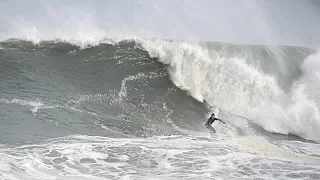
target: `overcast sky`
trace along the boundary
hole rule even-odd
[[[168,38],[190,40],[221,41],[234,43],[257,44],[268,44],[299,45],[311,47],[320,47],[320,0],[169,0],[91,0],[76,0],[34,1],[0,0],[0,37],[10,37],[10,34],[17,34],[30,28],[44,36],[58,30],[61,32],[74,30],[81,27],[83,32],[87,29],[98,29],[101,31],[129,31],[141,36]]]

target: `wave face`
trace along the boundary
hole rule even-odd
[[[177,88],[170,80],[165,66],[152,57],[135,42],[123,41],[114,45],[105,44],[85,49],[81,49],[77,46],[68,43],[44,42],[36,45],[26,41],[8,41],[1,43],[2,62],[1,67],[1,84],[2,94],[0,98],[3,108],[5,119],[25,119],[24,123],[28,125],[30,132],[25,136],[19,133],[22,124],[15,124],[10,131],[4,128],[3,136],[12,137],[16,133],[25,140],[33,139],[35,140],[43,136],[51,138],[74,134],[83,133],[94,135],[106,134],[107,136],[136,137],[148,137],[160,135],[182,134],[172,126],[197,130],[203,130],[204,115],[207,111],[204,105],[188,96],[185,92]],[[43,132],[49,122],[52,134]],[[9,109],[20,107],[22,111],[13,112]],[[25,115],[24,109],[33,113]],[[5,137],[4,142],[9,141]]]
[[[282,178],[300,178],[319,179],[319,161],[318,144],[305,141],[301,138],[320,142],[319,92],[319,53],[311,49],[300,47],[237,45],[224,43],[200,42],[183,42],[159,39],[146,39],[137,37],[115,38],[108,37],[95,42],[69,41],[67,39],[33,42],[16,39],[0,42],[0,120],[0,168],[0,177],[6,179],[19,179],[26,177],[33,179],[71,178],[78,179],[118,179],[122,177],[129,179],[148,179],[155,176],[160,179],[192,179],[196,176],[201,179],[214,178],[257,178],[262,176],[266,179],[273,177]],[[213,111],[228,123],[223,126],[218,123],[214,124],[217,132],[212,138],[204,127],[207,116]],[[289,171],[278,171],[284,167]],[[292,134],[285,137],[278,134]],[[297,173],[292,173],[290,169],[295,169]]]

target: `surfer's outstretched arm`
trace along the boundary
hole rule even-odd
[[[226,123],[220,119],[217,118],[215,119],[223,123],[224,124]]]

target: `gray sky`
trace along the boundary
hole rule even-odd
[[[50,35],[55,31],[61,32],[59,33],[76,31],[77,28],[82,28],[83,32],[87,29],[97,29],[105,31],[129,31],[141,36],[168,38],[187,40],[221,41],[234,43],[257,44],[268,44],[299,45],[311,47],[320,47],[320,1],[316,0],[171,0],[152,0],[76,0],[34,1],[0,0],[0,37],[6,38],[13,34],[23,36],[28,33],[25,31],[36,31],[43,36]]]

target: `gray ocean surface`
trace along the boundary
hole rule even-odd
[[[296,121],[289,122],[273,116],[275,130],[256,114],[266,117],[260,107],[266,107],[258,103],[268,97],[281,102],[281,107],[290,107],[290,101],[274,92],[275,86],[284,94],[294,94],[292,89],[297,81],[304,77],[304,70],[300,67],[308,57],[317,51],[301,47],[237,45],[224,43],[202,42],[196,44],[163,40],[124,40],[113,43],[102,43],[84,48],[67,42],[53,41],[43,41],[37,44],[21,40],[0,41],[0,179],[191,179],[320,179],[320,147],[318,134],[312,133],[319,130],[315,124],[309,127],[316,127],[310,131],[308,126],[293,125]],[[215,122],[216,134],[212,135],[203,127],[210,112],[215,112],[228,123],[224,126]],[[258,112],[249,116],[244,113],[250,110]],[[230,94],[230,99],[225,98],[222,94]],[[310,119],[309,124],[319,121]],[[251,79],[245,78],[249,71]],[[286,117],[291,117],[288,109]],[[260,82],[260,73],[264,76]],[[235,92],[242,92],[241,96]]]

